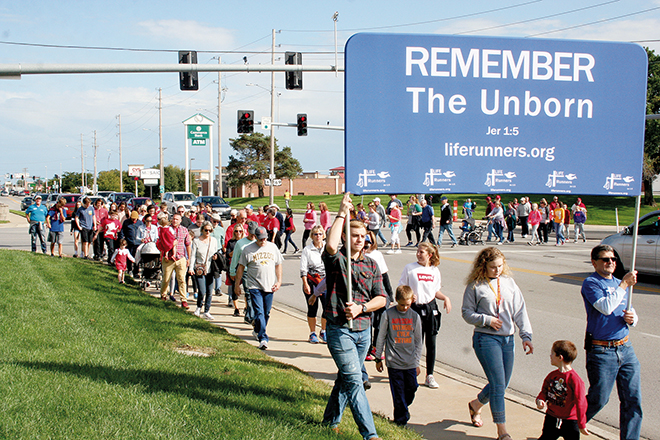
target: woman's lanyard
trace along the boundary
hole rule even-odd
[[[500,280],[498,276],[497,281],[497,292],[490,283],[490,281],[489,280],[488,285],[491,289],[495,295],[496,299],[497,311],[497,319],[499,319],[499,313],[501,300],[500,285]]]

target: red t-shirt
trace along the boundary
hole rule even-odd
[[[579,429],[586,429],[586,411],[587,407],[586,392],[584,383],[578,374],[573,370],[566,372],[562,372],[555,370],[545,378],[541,391],[536,399],[545,400],[547,407],[547,414],[559,419],[572,420],[577,420]]]

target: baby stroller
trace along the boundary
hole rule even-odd
[[[139,266],[140,280],[140,284],[141,288],[146,290],[146,288],[153,285],[158,290],[160,289],[162,276],[161,271],[161,267],[160,252],[157,248],[155,242],[149,242],[140,246],[136,252],[136,262]]]
[[[460,228],[462,232],[458,240],[459,245],[466,245],[466,246],[478,244],[484,244],[482,236],[486,229],[481,223],[477,224],[474,218],[468,218],[463,220]]]

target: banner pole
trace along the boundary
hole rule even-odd
[[[634,226],[633,230],[632,245],[632,251],[631,272],[635,270],[638,232],[640,213],[641,203],[641,199],[642,195],[641,194],[637,197],[636,204],[636,209]],[[632,301],[633,286],[631,286],[628,294],[627,301],[626,310],[630,310]]]
[[[344,219],[345,235],[346,238],[345,243],[347,253],[346,257],[347,265],[346,271],[347,275],[347,302],[353,302],[352,285],[352,266],[351,262],[352,258],[350,234],[350,213],[347,214],[348,217]],[[353,330],[353,320],[349,318],[348,323],[349,330]]]

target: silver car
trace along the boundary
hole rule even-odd
[[[660,274],[660,211],[655,211],[640,217],[637,244],[637,251],[635,268],[638,272],[643,273],[656,275]],[[634,225],[631,224],[618,233],[609,236],[602,240],[600,244],[606,244],[613,247],[618,260],[616,270],[614,274],[617,278],[621,278],[621,276],[631,269],[632,255],[632,237]]]

